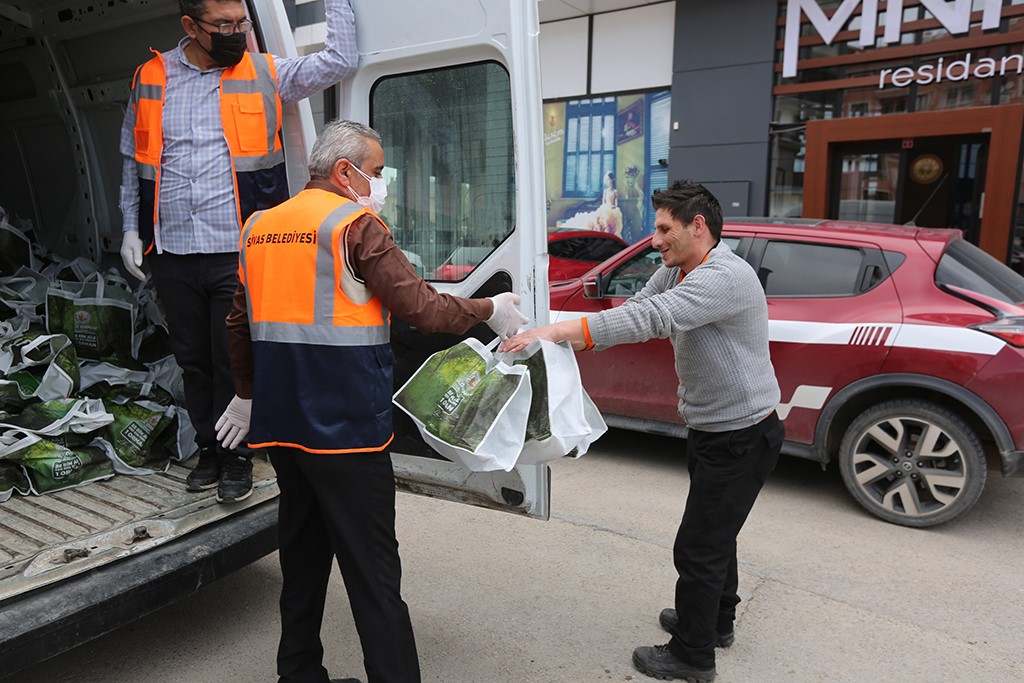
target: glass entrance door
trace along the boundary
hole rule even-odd
[[[831,218],[961,229],[968,240],[977,245],[983,207],[986,163],[989,143],[988,134],[893,140],[848,142],[833,146],[829,214]]]
[[[830,217],[845,220],[893,223],[897,222],[896,207],[900,181],[901,154],[898,143],[887,141],[848,143],[838,148],[834,158],[835,165],[832,175],[835,185],[832,194]]]

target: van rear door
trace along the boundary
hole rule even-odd
[[[465,297],[486,297],[506,290],[521,294],[523,312],[538,324],[548,321],[547,267],[541,134],[541,104],[537,8],[534,0],[450,0],[434,3],[411,3],[404,0],[351,0],[356,16],[360,63],[358,73],[339,88],[338,116],[370,123],[383,137],[389,198],[382,214],[399,246],[438,290]],[[410,491],[543,518],[548,517],[549,475],[547,466],[520,466],[510,472],[472,473],[440,457],[422,441],[412,421],[396,409],[393,460],[400,487]],[[400,387],[430,354],[459,341],[455,335],[424,334],[394,319],[392,339],[397,359],[395,383]],[[484,324],[469,332],[487,341],[494,336]]]

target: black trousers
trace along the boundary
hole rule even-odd
[[[269,448],[281,493],[279,511],[279,552],[283,581],[280,603],[282,632],[277,660],[280,683],[327,683],[329,676],[322,664],[323,648],[320,633],[332,560],[337,558],[361,644],[369,683],[419,683],[419,665],[409,611],[400,594],[401,566],[395,532],[395,484],[389,452],[315,455],[287,447]]]
[[[777,463],[785,433],[779,417],[774,413],[752,427],[724,432],[704,432],[691,429],[687,438],[687,451],[690,488],[681,522],[674,545],[674,561],[679,577],[676,584],[675,603],[680,622],[669,643],[670,652],[692,666],[707,670],[715,665],[715,646],[718,634],[732,632],[738,598],[736,539],[765,481]]]
[[[171,347],[178,365],[182,368],[187,410],[197,433],[196,440],[201,449],[216,446],[215,422],[221,415],[234,395],[233,381],[230,369],[225,322],[237,285],[238,253],[196,254],[181,255],[165,253],[148,256],[156,289],[167,319]],[[249,455],[250,450],[241,448],[238,454]]]

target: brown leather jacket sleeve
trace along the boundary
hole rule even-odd
[[[347,232],[346,241],[353,272],[393,315],[411,324],[423,332],[448,332],[461,334],[477,323],[490,318],[494,305],[487,299],[469,299],[441,293],[417,274],[414,267],[378,220],[367,215],[356,221]]]

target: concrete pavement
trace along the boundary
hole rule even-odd
[[[657,623],[658,610],[671,604],[674,578],[670,549],[688,485],[681,441],[612,430],[581,460],[554,463],[551,521],[544,522],[408,495],[398,496],[399,537],[405,570],[404,595],[413,615],[424,680],[451,683],[537,683],[651,680],[633,670],[631,649],[667,640]],[[964,518],[942,527],[919,531],[886,524],[864,513],[846,492],[836,471],[822,473],[816,464],[784,457],[740,536],[740,596],[736,644],[718,655],[718,681],[895,681],[980,680],[995,682],[1024,680],[1024,650],[1018,625],[1024,612],[1024,479],[1004,480],[994,471],[979,505]],[[160,612],[16,676],[19,682],[193,683],[274,681],[279,575],[275,554]],[[325,662],[333,676],[364,676],[358,644],[340,577],[334,576],[324,624]]]

